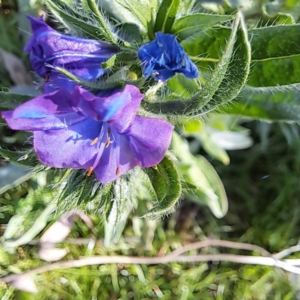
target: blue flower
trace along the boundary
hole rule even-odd
[[[137,87],[130,85],[126,85],[123,90],[106,91],[96,96],[76,85],[72,92],[60,89],[52,93],[41,95],[21,105],[14,110],[2,112],[2,116],[11,128],[17,130],[26,130],[34,132],[34,148],[41,162],[52,167],[61,168],[86,169],[88,177],[93,171],[99,181],[105,184],[114,180],[131,169],[138,165],[143,168],[157,165],[163,159],[171,141],[173,126],[164,120],[144,117],[136,115],[139,106],[143,96]]]
[[[65,76],[55,70],[52,66],[61,67],[83,80],[90,81],[94,81],[106,72],[101,67],[101,63],[106,61],[119,50],[116,47],[105,42],[88,39],[84,39],[61,34],[53,29],[45,23],[42,16],[38,19],[28,16],[31,23],[33,34],[30,40],[24,49],[25,51],[30,52],[30,61],[33,68],[41,77],[45,78],[45,83],[44,91],[45,93],[53,91],[61,87],[66,88],[70,90],[74,87],[76,83],[70,80]]]
[[[191,78],[199,78],[199,72],[196,66],[190,59],[187,55],[184,50],[177,41],[175,36],[171,34],[165,34],[157,31],[156,36],[156,40],[149,43],[140,47],[138,51],[138,58],[142,61],[143,65],[143,73],[146,78],[150,76],[157,80],[165,81],[171,78],[177,73],[183,73],[186,77]]]

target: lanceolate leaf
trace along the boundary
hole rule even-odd
[[[237,96],[245,83],[249,72],[250,58],[250,46],[247,37],[247,31],[243,22],[241,14],[239,13],[233,25],[232,31],[225,50],[221,58],[204,87],[190,99],[184,101],[178,100],[163,102],[153,102],[151,103],[144,99],[143,104],[145,109],[157,113],[162,113],[178,115],[182,114],[189,115],[196,115],[203,114],[217,107],[217,106],[230,101]]]
[[[235,98],[239,93],[242,89],[246,83],[250,71],[251,51],[250,44],[248,40],[246,24],[241,19],[240,27],[237,33],[237,36],[234,48],[234,52],[227,69],[224,78],[219,87],[219,88],[213,96],[211,100],[202,110],[203,113],[214,109],[220,105],[227,103]]]
[[[163,0],[160,6],[158,11],[157,16],[154,27],[154,31],[156,32],[161,31],[167,33],[171,32],[171,29],[173,24],[180,4],[180,0]]]
[[[129,214],[133,206],[134,195],[132,193],[131,184],[124,177],[120,177],[113,183],[113,187],[112,192],[110,196],[107,200],[108,208],[106,212],[105,223],[105,245],[108,246],[115,240],[119,238],[124,228]]]
[[[8,92],[0,91],[0,111],[9,110],[16,108],[19,105],[32,98],[34,97],[26,95],[15,94]]]
[[[70,8],[69,7],[67,8],[64,3],[63,4],[61,0],[48,0],[46,1],[47,7],[54,16],[65,26],[70,29],[70,28],[74,27],[80,30],[85,33],[88,37],[95,39],[104,39],[105,37],[102,31],[97,27],[91,24],[86,20],[82,19],[82,17]]]
[[[300,47],[297,41],[300,39],[300,24],[295,25],[287,25],[273,26],[253,29],[248,31],[249,39],[252,50],[252,60],[257,61],[276,58],[285,57],[293,55],[298,55],[300,52]],[[219,59],[219,52],[226,44],[231,32],[231,28],[222,26],[218,27],[212,28],[204,32],[200,32],[197,36],[190,37],[182,41],[181,44],[187,53],[193,56],[195,56],[204,54],[210,58]]]
[[[136,17],[138,22],[142,24],[145,29],[148,27],[148,23],[150,22],[151,18],[151,9],[141,1],[137,0],[117,0],[118,5],[119,4],[126,9]],[[134,19],[133,22],[131,23],[134,23]]]
[[[201,156],[195,156],[190,153],[187,141],[180,138],[178,134],[174,132],[172,142],[172,150],[178,158],[180,162],[178,164],[184,180],[183,187],[185,188],[184,192],[188,195],[188,197],[198,203],[207,205],[218,219],[226,214],[228,208],[227,197],[222,182],[213,167]]]
[[[5,149],[0,148],[0,156],[7,160],[15,163],[21,165],[31,167],[35,167],[39,164],[38,159],[33,151],[29,150],[30,151],[12,151]]]
[[[254,86],[271,86],[291,84],[300,82],[300,72],[299,68],[300,62],[300,47],[299,43],[300,37],[300,24],[295,25],[283,25],[266,27],[249,30],[248,33],[252,51],[252,64],[248,84]],[[187,53],[195,58],[199,56],[211,61],[218,60],[220,55],[220,49],[224,49],[231,33],[231,29],[227,27],[215,27],[182,40],[181,44]]]
[[[277,121],[300,122],[300,85],[298,84],[293,85],[277,87],[256,88],[246,87],[240,94],[233,104],[220,109],[227,113],[257,119],[272,121]]]
[[[235,17],[232,15],[222,15],[212,14],[198,13],[200,14],[189,15],[176,20],[172,28],[172,33],[178,36],[178,40],[183,40],[187,38],[191,38],[192,35],[204,30],[217,24],[232,20]]]
[[[247,84],[255,87],[272,86],[292,84],[296,83],[300,83],[300,55],[297,55],[286,57],[272,59],[268,59],[259,61],[254,61],[252,64],[249,81],[248,80]]]
[[[175,205],[178,201],[181,195],[181,185],[178,172],[172,159],[166,156],[160,164],[156,168],[152,168],[144,169],[145,173],[148,175],[156,195],[157,200],[157,204],[148,213],[144,215],[144,217],[154,219],[158,218],[166,214],[171,212]]]
[[[266,27],[254,29],[249,31],[249,37],[253,51],[252,59],[255,61],[263,60],[268,58],[271,59],[284,57],[294,55],[300,54],[300,47],[299,43],[300,37],[300,24],[296,25],[285,25]]]
[[[296,25],[284,25],[257,29],[249,32],[249,37],[251,41],[253,52],[252,61],[253,63],[248,84],[254,86],[271,86],[291,84],[296,83],[300,83],[300,46],[299,42],[300,38],[300,24]]]
[[[222,182],[217,173],[213,167],[205,158],[201,156],[196,156],[197,165],[204,173],[209,183],[213,189],[218,198],[217,202],[213,201],[209,203],[208,204],[210,208],[217,218],[218,217],[222,217],[227,213],[228,209],[228,203],[226,193]]]
[[[80,205],[88,203],[101,196],[102,186],[93,176],[87,176],[85,170],[72,170],[66,169],[63,174],[61,180],[57,184],[58,187],[65,180],[65,184],[64,186],[57,195],[57,201],[60,209],[65,211],[72,209]],[[100,212],[101,208],[103,211],[104,202],[100,201],[98,209]]]

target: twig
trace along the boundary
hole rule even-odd
[[[246,243],[230,242],[232,241],[216,240],[208,239],[203,241],[195,243],[189,244],[179,248],[167,255],[173,257],[178,256],[185,252],[196,249],[199,249],[205,247],[217,246],[220,247],[231,248],[243,250],[255,251],[259,253],[263,256],[270,256],[272,255],[268,251],[261,247],[256,245]]]
[[[300,245],[296,245],[294,246],[293,246],[278,253],[273,255],[273,257],[277,259],[281,259],[295,252],[296,252],[300,251]]]
[[[179,256],[177,257],[172,256],[154,257],[141,257],[119,256],[97,256],[83,257],[77,260],[62,261],[43,266],[18,274],[10,275],[0,278],[0,280],[9,283],[17,280],[20,275],[38,274],[54,270],[75,267],[81,267],[90,265],[113,264],[143,264],[147,265],[158,264],[163,264],[173,262],[182,262],[187,263],[215,261],[223,261],[246,264],[251,264],[278,267],[282,269],[296,274],[300,274],[300,269],[290,264],[289,265],[289,260],[283,261],[279,261],[271,257],[249,256],[226,254],[216,254],[212,255]],[[300,263],[299,259],[298,264]]]
[[[141,257],[119,256],[97,256],[83,257],[77,260],[62,261],[46,265],[30,270],[24,272],[20,274],[16,274],[10,275],[0,278],[0,280],[9,283],[14,281],[26,274],[36,274],[51,271],[51,270],[85,266],[117,263],[126,264],[144,264],[148,265],[155,264],[165,264],[171,262],[182,262],[186,263],[216,261],[224,261],[236,263],[261,265],[278,267],[289,272],[300,274],[300,268],[293,266],[296,265],[300,265],[300,259],[285,260],[283,261],[276,259],[281,255],[287,255],[292,252],[299,250],[298,246],[292,247],[273,256],[267,251],[259,246],[248,244],[217,240],[208,240],[192,244],[186,245],[178,249],[163,257]],[[227,254],[216,254],[185,256],[179,255],[190,250],[202,248],[208,246],[217,246],[255,251],[256,251],[268,257],[254,256],[250,256]]]

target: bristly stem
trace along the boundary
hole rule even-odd
[[[107,41],[108,41],[114,44],[118,44],[116,36],[113,34],[107,25],[105,19],[101,13],[98,6],[95,1],[96,0],[87,0],[87,2],[90,8],[94,13],[96,16],[98,21],[102,28],[101,27],[102,34],[106,37]]]

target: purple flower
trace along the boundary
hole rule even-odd
[[[42,16],[38,19],[28,16],[31,23],[33,34],[30,40],[24,49],[25,51],[30,52],[30,60],[33,68],[41,77],[45,78],[46,85],[44,92],[49,92],[61,87],[72,89],[75,83],[60,73],[54,70],[51,66],[55,66],[63,68],[80,78],[87,81],[93,81],[100,77],[106,71],[101,68],[101,63],[107,61],[113,54],[117,53],[117,48],[105,42],[78,38],[71,36],[60,34],[45,23]]]
[[[186,77],[191,78],[199,78],[199,72],[196,66],[190,59],[187,55],[184,50],[176,40],[175,36],[171,34],[164,34],[160,32],[156,32],[156,40],[149,43],[140,47],[138,51],[138,58],[142,61],[143,65],[143,75],[147,78],[151,75],[154,79],[159,80],[165,81],[172,77],[177,73],[183,73]]]
[[[87,169],[89,176],[93,170],[99,181],[105,184],[114,180],[131,169],[138,165],[142,167],[150,167],[158,164],[163,158],[171,140],[173,126],[164,120],[137,116],[136,113],[143,96],[135,86],[128,85],[121,91],[116,91],[96,96],[76,85],[72,93],[63,89],[39,96],[21,105],[14,110],[2,112],[2,116],[12,129],[34,131],[34,148],[41,162],[47,165],[59,168]]]

